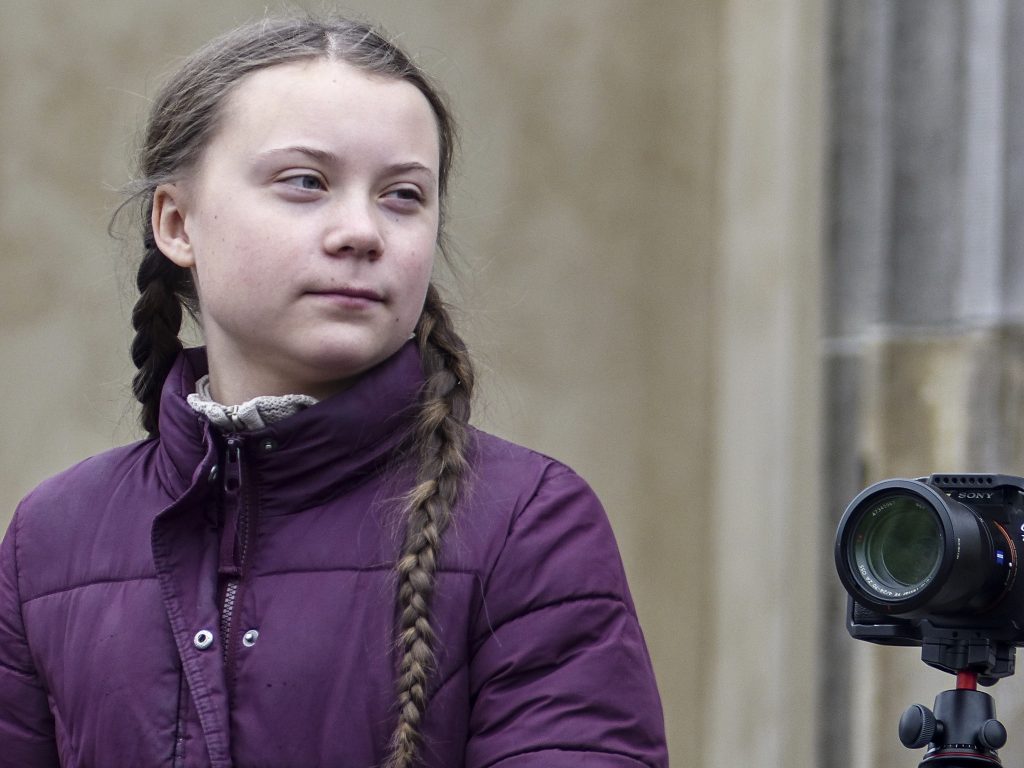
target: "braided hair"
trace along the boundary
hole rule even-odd
[[[132,359],[138,370],[133,379],[133,393],[141,404],[140,422],[149,435],[158,435],[159,400],[164,381],[182,347],[179,335],[182,325],[184,308],[194,315],[197,311],[197,302],[191,272],[179,267],[164,256],[154,242],[151,226],[144,240],[144,254],[137,273],[136,285],[140,295],[133,308],[131,320],[135,333],[130,350]]]
[[[201,311],[191,272],[170,262],[157,248],[151,221],[154,193],[158,186],[181,178],[197,165],[218,124],[226,96],[244,75],[271,66],[309,59],[338,60],[368,72],[405,81],[417,87],[430,104],[437,123],[440,153],[438,186],[440,205],[438,247],[445,254],[444,224],[446,195],[456,139],[454,123],[441,93],[403,51],[373,27],[345,18],[286,17],[261,19],[215,39],[191,56],[163,87],[154,102],[140,154],[138,180],[129,188],[139,207],[144,253],[135,279],[140,295],[133,309],[131,356],[137,369],[132,388],[141,405],[141,424],[150,436],[159,436],[159,400],[164,381],[183,345],[179,337],[185,310],[195,316]],[[416,330],[425,378],[412,438],[412,452],[417,462],[414,486],[405,499],[406,536],[397,560],[397,639],[401,654],[397,677],[397,720],[386,768],[413,768],[422,745],[421,727],[426,708],[436,640],[429,613],[443,534],[451,519],[467,469],[468,426],[474,377],[472,362],[435,285],[430,284]]]
[[[407,497],[406,535],[402,553],[398,561],[399,640],[402,653],[398,681],[399,721],[394,736],[392,759],[387,768],[406,768],[412,765],[420,737],[419,727],[427,704],[428,679],[434,663],[434,636],[429,610],[442,534],[449,523],[467,467],[466,454],[470,406],[474,377],[473,368],[464,344],[453,328],[450,317],[434,286],[430,286],[417,330],[425,380],[414,438],[419,460],[415,486]]]

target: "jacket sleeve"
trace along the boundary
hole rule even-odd
[[[54,733],[54,723],[48,706],[46,693],[35,670],[31,659],[22,617],[17,568],[16,517],[10,525],[0,547],[0,746],[0,768],[58,768],[59,762]]]
[[[512,521],[505,544],[483,584],[484,597],[470,664],[471,710],[466,768],[556,768],[585,765],[589,768],[662,768],[667,765],[663,717],[650,661],[629,593],[618,550],[604,511],[590,488],[568,468],[554,463],[547,470],[536,492]]]

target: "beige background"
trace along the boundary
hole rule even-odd
[[[824,14],[820,3],[804,0],[507,0],[413,2],[364,0],[347,6],[381,21],[446,85],[463,128],[463,150],[449,224],[461,265],[462,326],[484,370],[478,423],[569,462],[594,484],[612,517],[659,679],[675,766],[812,766],[817,712],[818,549],[831,539],[818,523],[820,262],[824,107]],[[135,244],[110,241],[105,231],[149,95],[177,59],[219,31],[265,10],[262,0],[203,3],[113,0],[90,4],[1,0],[0,239],[4,268],[0,291],[0,393],[7,404],[0,461],[0,520],[37,481],[74,461],[135,436],[127,346]]]

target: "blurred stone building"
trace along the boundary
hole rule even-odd
[[[834,2],[829,26],[830,68],[827,192],[826,289],[823,297],[826,447],[823,480],[830,527],[837,522],[845,504],[863,485],[890,476],[914,477],[947,470],[1024,474],[1024,167],[1024,6],[1003,0],[912,2]],[[881,648],[850,642],[842,627],[846,596],[834,586],[826,592],[821,659],[823,666],[819,766],[912,765],[913,757],[894,738],[901,711],[913,701],[929,705],[940,690],[953,687],[951,677],[922,665],[917,650]],[[1019,680],[1011,678],[991,689],[1011,739],[1001,755],[1006,766],[1024,761],[1024,703]]]
[[[911,701],[929,702],[952,678],[924,667],[913,650],[876,648],[849,639],[842,624],[845,601],[831,565],[833,527],[855,491],[879,478],[976,469],[1024,474],[1023,224],[1024,104],[1024,11],[1004,0],[349,0],[343,9],[379,20],[445,84],[461,123],[463,144],[449,220],[458,273],[446,280],[484,374],[477,410],[480,425],[565,460],[591,481],[604,501],[616,531],[661,685],[673,765],[860,768],[917,764],[894,738],[898,715]],[[149,95],[176,60],[221,30],[265,12],[264,2],[228,0],[218,3],[110,0],[90,5],[0,0],[2,193],[0,197],[0,387],[8,404],[0,453],[0,524],[38,480],[95,451],[137,437],[127,352],[135,242],[106,236]],[[1011,734],[1005,764],[1024,762],[1024,708],[1012,678],[993,689]]]

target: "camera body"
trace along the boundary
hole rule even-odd
[[[1024,551],[1024,478],[989,474],[934,474],[926,478],[885,480],[862,490],[846,509],[837,531],[835,547],[836,570],[849,595],[846,627],[854,638],[887,645],[920,646],[925,663],[948,672],[974,671],[985,685],[1014,673],[1014,646],[1024,645],[1024,576],[1017,574]]]

